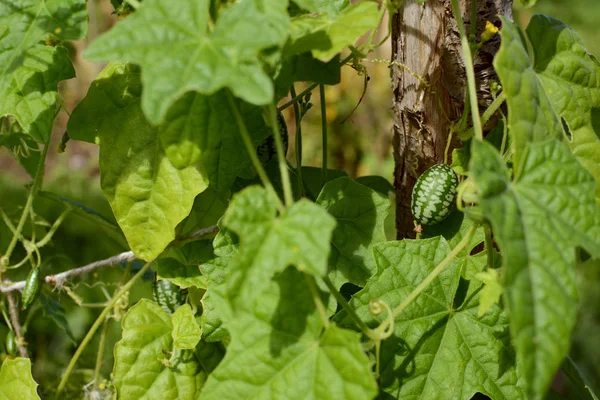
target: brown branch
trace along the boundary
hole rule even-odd
[[[44,278],[47,284],[59,287],[63,286],[68,279],[77,276],[85,274],[102,267],[111,266],[123,262],[129,262],[137,258],[132,251],[127,251],[108,258],[91,263],[84,266],[65,271],[55,275],[49,275]],[[212,234],[220,229],[216,226],[210,227],[201,229],[187,236],[176,239],[173,243],[197,239]],[[21,281],[10,284],[5,280],[0,286],[0,292],[9,293],[18,290],[22,291],[25,285],[25,281]]]

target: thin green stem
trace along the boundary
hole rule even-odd
[[[475,77],[473,62],[470,46],[470,43],[466,34],[461,12],[458,0],[451,0],[453,10],[457,23],[460,34],[464,60],[467,77],[469,99],[473,122],[473,126],[475,137],[480,140],[483,140],[483,134],[477,99],[477,95]]]
[[[99,387],[100,376],[104,355],[104,354],[110,319],[105,319],[103,323],[103,328],[101,333],[100,340],[98,347],[97,355],[96,360],[94,372],[94,389]]]
[[[322,84],[319,86],[320,92],[320,100],[322,131],[322,163],[321,182],[321,186],[325,185],[327,181],[328,157],[328,136],[327,127],[328,123],[327,120],[326,107],[325,88]]]
[[[71,210],[70,208],[66,208],[61,214],[54,223],[50,229],[43,238],[39,241],[35,243],[35,247],[39,248],[43,247],[47,244],[49,243],[57,229],[58,229],[64,220]]]
[[[291,100],[285,103],[277,108],[277,111],[281,111],[295,104],[307,94],[313,90],[320,84],[316,83],[313,83],[315,84],[312,84],[306,89],[299,94],[297,95],[291,94],[292,98]]]
[[[296,166],[296,173],[300,189],[302,194],[304,194],[304,188],[302,174],[302,135],[301,122],[302,116],[297,101],[293,105],[295,117],[296,124],[295,137],[295,144]],[[290,89],[290,93],[292,97],[296,97],[296,92],[293,84]]]
[[[56,399],[60,398],[60,394],[64,389],[69,377],[82,353],[100,326],[121,297],[128,292],[133,285],[150,267],[153,263],[147,263],[115,294],[96,320],[84,338],[71,359],[64,373],[58,386],[55,398]]]
[[[286,161],[282,138],[277,119],[277,109],[275,105],[267,107],[271,126],[275,140],[280,172],[284,194],[285,204],[288,207],[293,204],[293,199],[289,174]]]
[[[371,329],[360,318],[356,313],[354,309],[336,288],[328,276],[321,278],[328,288],[330,292],[335,298],[338,303],[348,314],[354,321],[361,330],[365,335],[365,336],[370,337]]]
[[[488,269],[490,269],[494,268],[494,249],[493,245],[492,234],[490,226],[486,225],[484,226],[485,248],[487,252],[487,263]]]
[[[470,242],[478,226],[479,225],[473,225],[464,238],[459,243],[421,283],[401,302],[399,306],[395,308],[392,314],[394,319],[423,292],[429,285],[443,270],[447,266]]]
[[[329,327],[329,321],[325,307],[321,299],[314,277],[313,277],[305,273],[305,277],[308,283],[314,302],[321,316],[322,321],[325,328]]]
[[[240,134],[252,163],[262,183],[275,200],[279,210],[283,211],[284,207],[273,187],[256,153],[256,148],[253,144],[238,107],[233,96],[229,90],[227,90],[227,97],[239,129]]]
[[[0,271],[4,270],[4,268],[10,264],[10,258],[18,241],[32,207],[34,198],[43,180],[45,163],[50,143],[50,137],[49,137],[43,148],[42,154],[39,162],[37,168],[33,183],[30,189],[27,200],[15,232],[4,255],[0,259]]]

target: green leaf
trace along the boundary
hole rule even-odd
[[[329,260],[329,277],[338,289],[347,281],[363,287],[368,278],[375,273],[376,268],[375,263],[371,255],[372,245],[386,240],[384,228],[384,221],[389,211],[390,203],[387,197],[346,177],[333,180],[325,185],[316,202],[337,220],[337,225],[333,233],[331,240],[332,245]]]
[[[513,400],[526,398],[517,385],[517,373],[507,333],[507,317],[498,306],[494,306],[481,317],[478,316],[478,294],[472,289],[463,304],[456,304],[455,294],[459,288],[462,265],[456,258],[437,277],[395,320],[393,336],[382,342],[380,387],[390,398],[447,399],[470,399],[477,391],[496,400],[505,399]],[[373,328],[379,325],[386,318],[386,312],[374,317],[369,310],[369,301],[377,299],[384,302],[393,309],[399,305],[449,253],[451,249],[442,237],[427,239],[386,242],[375,246],[374,255],[377,265],[377,274],[368,281],[364,289],[356,294],[351,301],[360,318]],[[343,312],[335,318],[343,325],[353,325],[352,320]],[[485,267],[485,257],[477,259],[480,270]]]
[[[216,342],[229,339],[229,334],[224,326],[223,319],[227,320],[225,316],[227,312],[226,306],[227,300],[225,291],[226,289],[226,274],[232,259],[237,254],[238,244],[238,239],[230,232],[222,227],[213,242],[214,254],[207,255],[200,260],[200,268],[207,281],[207,290],[202,299],[203,310],[200,320],[204,340],[208,342]]]
[[[302,169],[303,185],[305,189],[308,196],[313,199],[316,199],[319,195],[325,183],[341,177],[346,177],[348,176],[346,172],[341,170],[329,169],[327,171],[327,178],[326,182],[321,182],[322,169],[315,167],[303,166]]]
[[[64,330],[68,337],[72,340],[73,344],[77,343],[73,334],[70,328],[66,315],[64,307],[58,302],[44,293],[40,293],[40,303],[42,307],[44,315],[51,319],[58,327]]]
[[[208,186],[205,172],[201,166],[191,166],[181,169],[176,168],[170,163],[160,142],[157,129],[143,119],[139,103],[134,103],[120,113],[120,134],[112,135],[108,133],[102,136],[100,154],[101,186],[111,206],[118,223],[125,235],[131,248],[138,258],[148,261],[155,259],[175,237],[175,228],[190,212],[195,197]]]
[[[184,222],[184,226],[181,230],[181,234],[184,235],[192,233],[195,231],[215,225],[222,216],[227,208],[228,202],[224,195],[217,192],[211,187],[210,187],[196,197],[193,207],[189,215]]]
[[[92,43],[84,54],[90,60],[103,61],[116,60],[136,63],[142,67],[142,80],[144,84],[142,107],[147,117],[154,125],[163,121],[170,106],[186,92],[193,91],[208,95],[226,86],[237,96],[252,104],[263,105],[273,101],[273,84],[262,68],[259,58],[260,52],[270,47],[282,45],[285,40],[289,22],[287,11],[287,1],[273,0],[245,0],[237,2],[221,12],[213,30],[208,32],[210,0],[182,0],[166,5],[162,0],[145,0],[137,11]]]
[[[5,359],[0,369],[0,398],[3,400],[23,400],[40,399],[37,393],[36,389],[38,385],[33,378],[31,371],[31,363],[29,359],[25,358],[16,358],[14,359]]]
[[[561,370],[567,380],[570,384],[569,387],[572,391],[576,393],[577,398],[583,400],[598,400],[598,396],[594,393],[588,382],[584,378],[579,370],[577,366],[570,357],[567,357],[561,366]]]
[[[379,22],[377,2],[362,2],[345,8],[342,12],[335,16],[324,14],[313,15],[309,14],[304,14],[294,18],[290,27],[290,40],[283,51],[286,57],[311,51],[314,57],[322,61],[327,61],[340,52],[346,47],[354,44],[357,39],[371,29],[376,28]]]
[[[310,53],[302,53],[304,54],[295,55],[284,61],[275,82],[276,89],[276,99],[278,100],[284,97],[288,94],[290,87],[294,82],[301,81],[330,85],[334,85],[339,83],[341,79],[341,69],[339,56],[336,56],[327,62],[323,62],[314,58]]]
[[[14,115],[19,123],[35,140],[45,142],[50,135],[56,111],[57,83],[61,80],[73,77],[74,71],[68,57],[66,49],[61,46],[53,47],[40,44],[51,34],[65,40],[76,40],[85,37],[87,28],[86,0],[13,0],[0,3],[0,31],[2,31],[2,47],[0,51],[0,116]]]
[[[289,268],[264,285],[260,298],[260,306],[250,312],[241,312],[229,325],[232,335],[232,341],[223,360],[211,374],[202,393],[203,400],[248,399],[372,399],[377,392],[370,362],[362,350],[358,333],[341,329],[331,324],[322,334],[322,321],[314,305],[310,289],[302,273],[293,268]]]
[[[562,126],[534,69],[532,55],[528,53],[528,46],[525,36],[520,28],[505,18],[502,18],[502,28],[501,33],[502,39],[501,46],[494,60],[495,69],[501,81],[503,90],[507,96],[508,122],[514,145],[514,164],[518,166],[527,143],[544,141],[548,139],[560,139],[564,136]]]
[[[152,399],[175,400],[196,399],[207,377],[193,352],[182,350],[179,359],[171,361],[171,366],[165,365],[169,357],[163,353],[172,351],[174,343],[172,333],[173,327],[170,316],[166,313],[155,303],[146,299],[142,299],[128,311],[122,322],[123,330],[123,337],[115,346],[114,384],[119,398],[132,399]]]
[[[293,0],[297,5],[306,10],[313,13],[324,12],[331,16],[335,16],[341,11],[348,6],[350,0]]]
[[[195,317],[189,304],[184,304],[176,310],[172,316],[173,331],[172,332],[173,343],[176,349],[194,349],[199,342],[202,334],[200,326],[197,323]]]
[[[600,64],[596,58],[588,53],[578,35],[561,21],[542,15],[536,15],[531,20],[526,31],[534,51],[534,69],[554,109],[566,122],[572,136],[570,144],[573,154],[592,174],[598,183],[595,196],[600,200]]]
[[[555,141],[528,144],[514,183],[508,180],[509,174],[500,155],[490,144],[474,140],[470,168],[480,193],[480,205],[491,222],[495,239],[503,255],[505,298],[510,314],[511,333],[519,360],[522,364],[529,397],[542,399],[569,347],[569,337],[576,319],[577,299],[575,284],[575,246],[581,246],[595,256],[600,255],[600,220],[594,197],[595,180],[573,157],[561,142]]]
[[[23,56],[22,64],[12,72],[3,72],[11,77],[0,75],[0,116],[13,115],[26,133],[39,142],[46,142],[50,135],[57,111],[58,82],[75,76],[75,72],[68,56],[67,50],[63,46],[54,47],[42,45],[36,45],[26,50]]]
[[[318,277],[327,274],[327,261],[330,249],[329,243],[336,221],[320,207],[304,198],[290,207],[278,218],[275,202],[265,189],[253,185],[235,195],[223,220],[223,225],[239,236],[240,240],[239,250],[227,271],[227,291],[232,310],[252,309],[256,306],[255,301],[256,295],[275,273],[283,271],[287,266],[294,265],[299,270]]]
[[[381,176],[377,175],[372,175],[368,176],[364,176],[358,177],[354,181],[368,187],[381,194],[387,197],[391,193],[395,193],[394,186],[385,178]]]
[[[186,94],[171,107],[164,122],[155,128],[159,139],[159,143],[171,164],[178,169],[182,169],[199,164],[203,166],[212,188],[218,192],[225,192],[230,188],[238,174],[250,165],[250,159],[239,134],[237,125],[224,92],[220,92],[210,96],[204,96],[193,93]],[[139,104],[141,93],[141,78],[139,68],[131,64],[123,64],[114,63],[108,65],[92,84],[86,97],[75,109],[69,121],[68,128],[70,136],[74,139],[92,142],[101,142],[100,135],[113,135],[118,132],[125,136],[135,136],[138,127],[152,126],[139,110]],[[271,133],[271,129],[264,122],[261,109],[238,101],[238,106],[254,142],[257,146]],[[208,194],[200,197],[197,201],[215,202]],[[132,107],[136,108],[136,114],[129,117],[128,109]],[[125,118],[135,118],[128,123]]]
[[[499,304],[501,296],[503,292],[503,288],[499,278],[498,270],[494,269],[489,269],[484,272],[477,273],[475,277],[484,283],[483,289],[481,291],[480,296],[479,315],[482,315],[495,304]]]
[[[158,275],[158,279],[167,279],[183,289],[193,286],[202,289],[206,289],[206,284],[205,279],[202,275],[197,265],[185,265],[173,258],[162,258],[155,261]]]

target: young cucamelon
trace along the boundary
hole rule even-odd
[[[185,303],[187,291],[182,289],[177,285],[168,280],[155,280],[153,283],[153,296],[154,300],[166,313],[173,313],[178,308]]]
[[[430,168],[419,177],[414,187],[412,195],[411,210],[416,221],[422,225],[433,225],[442,222],[450,213],[453,209],[457,193],[458,179],[456,174],[449,165],[439,164]]]
[[[32,304],[37,298],[39,294],[41,287],[41,281],[40,268],[35,267],[31,270],[26,280],[25,286],[22,293],[22,308],[25,309]]]

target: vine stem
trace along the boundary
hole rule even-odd
[[[297,102],[294,102],[293,105],[296,123],[295,144],[296,166],[296,173],[301,193],[304,193],[304,187],[302,175],[302,137],[301,122],[302,116]],[[294,85],[290,86],[290,93],[293,98],[297,97]]]
[[[94,372],[94,388],[98,388],[99,384],[101,369],[103,361],[104,350],[105,348],[108,331],[109,325],[109,320],[105,319],[103,322],[103,328],[101,334],[100,339]]]
[[[458,0],[451,0],[452,4],[453,12],[455,16],[460,34],[464,60],[467,77],[468,89],[470,105],[473,123],[474,134],[477,139],[483,140],[483,134],[477,99],[477,95],[475,78],[472,54],[471,55],[470,43],[466,33]]]
[[[470,242],[474,234],[478,227],[478,225],[474,224],[463,239],[459,243],[421,283],[401,302],[399,306],[394,309],[392,315],[394,319],[424,291],[429,285],[443,270]]]
[[[277,109],[275,105],[268,107],[267,113],[268,111],[271,126],[275,140],[277,154],[278,158],[281,177],[284,194],[285,204],[288,207],[293,204],[293,199],[288,168],[283,147],[283,143],[277,119]]]
[[[71,359],[67,368],[61,379],[56,392],[55,399],[58,399],[60,394],[63,390],[77,361],[97,330],[104,321],[117,302],[150,267],[153,264],[149,262],[144,265],[113,297],[101,313],[87,333]]]
[[[252,163],[264,186],[276,201],[276,205],[280,212],[281,212],[285,209],[273,187],[256,153],[256,148],[253,144],[241,114],[233,96],[229,90],[226,90],[228,100],[238,126],[239,130],[241,136]]]
[[[0,271],[4,270],[4,268],[10,264],[10,258],[20,237],[29,213],[30,214],[34,198],[43,179],[45,163],[46,158],[50,144],[50,136],[44,145],[41,157],[37,167],[35,177],[32,185],[22,214],[11,241],[4,255],[0,259]]]
[[[330,292],[335,298],[340,305],[349,315],[354,321],[361,330],[365,336],[370,337],[371,335],[371,329],[367,326],[365,322],[361,320],[354,309],[336,288],[328,276],[321,278],[328,288]]]
[[[481,118],[481,122],[484,126],[499,109],[502,105],[506,99],[506,95],[505,92],[501,92],[488,107],[484,112]],[[467,132],[466,137],[470,137],[475,129],[471,128]]]
[[[326,105],[325,88],[323,84],[319,85],[320,93],[321,122],[322,128],[322,163],[321,182],[321,186],[325,185],[327,181],[328,155],[328,141],[327,122]]]

